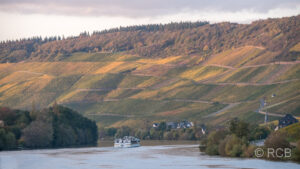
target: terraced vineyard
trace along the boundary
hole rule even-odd
[[[217,124],[235,116],[259,122],[263,120],[263,116],[255,112],[259,105],[259,99],[265,96],[270,97],[274,92],[278,96],[272,99],[271,104],[287,101],[269,109],[276,113],[291,113],[299,116],[299,110],[300,62],[272,63],[252,67],[248,66],[225,67],[230,65],[218,65],[210,60],[206,63],[198,64],[180,64],[180,60],[185,60],[183,56],[164,59],[148,59],[140,58],[133,61],[118,61],[121,57],[126,60],[121,54],[120,56],[111,61],[87,62],[47,62],[13,63],[1,64],[2,77],[0,82],[1,104],[7,106],[24,109],[31,109],[32,103],[41,108],[51,105],[55,99],[58,103],[66,105],[79,111],[90,117],[106,124],[133,119],[139,120],[144,119],[152,120],[169,119],[177,120],[182,119],[198,120],[203,122],[208,121]],[[81,54],[83,58],[94,58],[94,54],[82,53],[74,53],[77,59]],[[208,116],[233,103],[238,103],[223,112]],[[126,56],[130,59],[135,56]]]
[[[234,117],[238,117],[254,123],[261,123],[264,119],[264,115],[256,112],[259,106],[259,99],[267,97],[267,111],[277,114],[283,114],[290,113],[300,117],[300,68],[299,49],[300,41],[291,46],[286,55],[294,59],[277,58],[280,52],[271,50],[266,47],[246,44],[217,52],[186,55],[182,54],[165,57],[145,57],[125,51],[113,52],[74,52],[69,56],[57,61],[46,61],[42,60],[0,64],[0,106],[7,106],[21,109],[44,108],[54,103],[54,101],[72,108],[80,112],[89,118],[94,119],[101,125],[111,125],[118,126],[126,124],[138,124],[146,121],[169,120],[179,120],[186,119],[203,123],[219,125]],[[270,97],[275,93],[277,97]],[[279,118],[274,116],[270,120]]]

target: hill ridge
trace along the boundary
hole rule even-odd
[[[258,21],[248,25],[226,23],[212,24],[206,24],[196,27],[170,30],[144,31],[138,30],[103,33],[91,35],[83,35],[73,38],[43,42],[34,39],[3,43],[0,44],[0,94],[0,106],[7,106],[20,109],[32,109],[32,104],[36,103],[37,108],[47,107],[56,101],[79,112],[105,126],[122,124],[129,122],[144,120],[153,121],[165,120],[176,121],[184,119],[211,124],[224,124],[229,118],[237,117],[253,123],[263,122],[263,115],[256,112],[259,106],[260,99],[266,97],[273,107],[269,108],[270,113],[282,115],[289,113],[299,117],[300,55],[300,16]],[[270,117],[274,119],[279,117]]]

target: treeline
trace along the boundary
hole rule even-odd
[[[167,127],[166,122],[162,121],[157,128],[150,127],[146,128],[132,128],[127,126],[123,126],[119,128],[110,127],[108,128],[100,128],[99,131],[99,137],[102,138],[121,138],[125,136],[134,136],[140,139],[145,140],[198,140],[203,137],[203,133],[202,132],[201,127],[193,126],[195,127],[187,128],[173,129],[169,127]]]
[[[47,108],[40,111],[34,111],[30,112],[26,111],[14,110],[4,107],[0,107],[0,118],[1,122],[0,131],[0,150],[4,150],[22,148],[51,148],[64,147],[88,145],[93,145],[97,143],[98,133],[96,123],[82,116],[76,112],[68,108],[56,105],[52,106],[54,107]]]
[[[168,31],[181,30],[195,28],[208,24],[210,23],[208,22],[203,22],[197,21],[199,22],[178,22],[180,23],[174,22],[166,24],[151,24],[145,25],[131,26],[115,28],[110,29],[101,31],[95,31],[94,30],[93,35],[98,34],[102,34],[119,32],[123,31],[127,32],[132,31],[143,31],[147,32],[162,31]],[[86,35],[86,36],[88,35],[86,32],[80,35]]]
[[[144,57],[163,57],[183,55],[202,55],[204,58],[216,53],[236,47],[251,45],[263,47],[270,51],[278,53],[275,59],[294,60],[298,56],[290,53],[289,49],[299,42],[300,38],[300,15],[298,16],[279,19],[271,19],[258,21],[248,25],[244,24],[225,23],[209,24],[206,22],[187,22],[164,24],[166,25],[158,24],[124,27],[95,32],[91,34],[84,32],[76,37],[63,38],[59,37],[52,37],[45,39],[38,37],[25,40],[5,42],[0,43],[0,62],[41,61],[59,61],[68,57],[75,52],[122,52],[137,55]]]
[[[229,123],[226,129],[212,131],[205,139],[202,139],[199,147],[200,151],[204,152],[209,155],[218,155],[228,157],[244,157],[263,158],[271,160],[291,160],[300,161],[300,140],[298,140],[298,145],[295,147],[291,146],[288,140],[289,139],[288,134],[280,131],[274,131],[267,126],[252,125],[243,121],[236,119],[232,119]],[[280,151],[276,156],[267,156],[267,148],[271,148],[275,150],[279,148],[282,150],[289,147],[292,151],[290,157],[285,158],[284,151]],[[256,157],[255,151],[259,147],[265,152],[262,156]],[[253,141],[258,140],[262,140],[265,139],[263,146],[256,146]]]

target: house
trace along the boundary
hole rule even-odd
[[[4,127],[4,121],[2,120],[0,120],[0,127]]]
[[[166,125],[168,129],[176,129],[178,125],[178,123],[176,122],[167,122]]]
[[[193,127],[193,123],[185,120],[183,121],[182,121],[179,123],[178,124],[177,128],[189,128]]]
[[[193,122],[191,122],[184,120],[185,121],[177,122],[166,122],[166,128],[169,129],[175,129],[186,128],[190,128],[194,126]],[[158,123],[153,123],[152,127],[154,128],[158,128],[160,124]]]
[[[156,128],[160,125],[157,123],[153,123],[152,127],[155,128]]]
[[[204,136],[206,133],[206,126],[204,125],[199,126],[201,127],[201,131]]]
[[[278,126],[277,126],[275,130],[277,130],[281,128],[285,127],[298,122],[299,121],[290,114],[286,114],[286,116],[280,119],[279,120]]]

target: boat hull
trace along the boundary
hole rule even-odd
[[[134,147],[138,147],[141,145],[138,143],[132,143],[134,144],[130,143],[115,143],[114,146],[116,148],[129,148]]]

